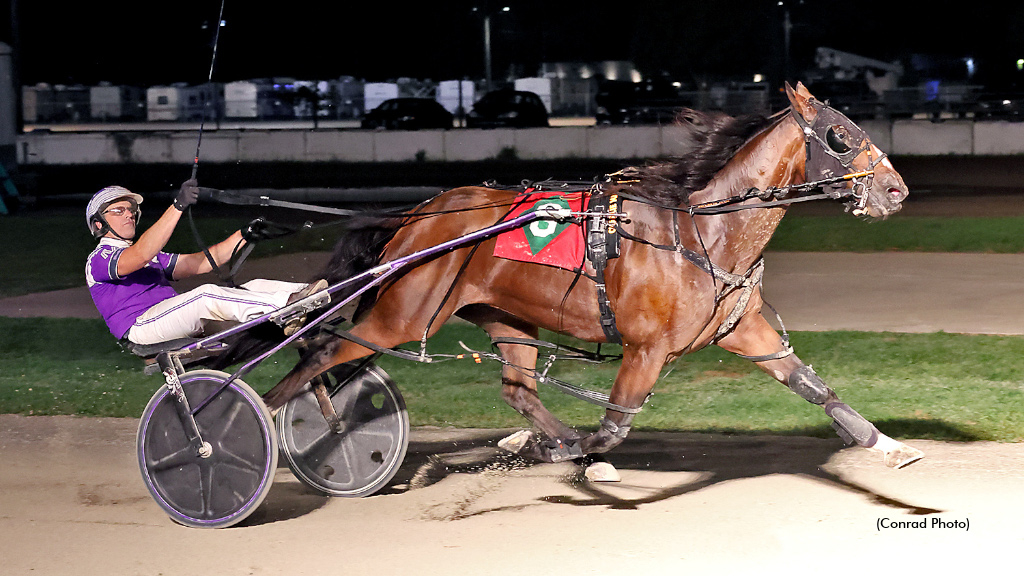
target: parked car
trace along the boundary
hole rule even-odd
[[[547,110],[539,96],[533,92],[519,91],[508,89],[502,89],[487,93],[475,104],[466,119],[466,126],[470,128],[511,127],[517,128],[534,127],[545,127],[549,125]]]
[[[453,115],[435,100],[424,98],[397,98],[384,101],[376,108],[364,115],[361,121],[361,127],[365,129],[394,129],[405,130],[428,129],[449,129],[453,127]]]

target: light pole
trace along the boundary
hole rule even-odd
[[[490,14],[484,14],[483,25],[485,56],[485,71],[486,89],[488,93],[492,90],[492,67],[491,44]]]
[[[485,68],[485,73],[486,91],[491,91],[493,87],[492,60],[491,43],[491,22],[492,10],[489,6],[485,8],[481,8],[473,7],[474,12],[480,11],[483,15],[483,24]],[[510,12],[510,7],[506,6],[497,11],[504,12]]]
[[[784,77],[785,81],[790,81],[791,55],[791,40],[792,22],[790,16],[790,11],[787,4],[784,8],[784,20],[783,24],[784,38]]]

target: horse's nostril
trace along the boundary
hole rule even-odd
[[[902,201],[907,195],[903,190],[896,188],[889,188],[888,192],[890,200],[894,203],[898,203]]]

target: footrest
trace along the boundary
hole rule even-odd
[[[125,339],[121,343],[122,348],[142,358],[152,358],[162,352],[169,352],[183,348],[188,345],[196,343],[200,339],[192,338],[181,338],[163,342],[145,345],[131,342]]]
[[[155,357],[162,352],[174,352],[201,340],[197,338],[180,338],[164,342],[146,345],[136,344],[126,340],[120,343],[122,348],[138,356],[144,360],[144,374],[151,375],[159,373],[160,369]],[[217,356],[226,345],[221,343],[216,343],[213,347],[199,349],[177,355],[177,359],[185,366],[194,364],[211,357]]]
[[[329,293],[325,291],[319,291],[289,304],[275,311],[270,315],[269,320],[280,326],[284,326],[293,321],[302,318],[307,314],[316,310],[324,307],[331,303],[331,298]]]

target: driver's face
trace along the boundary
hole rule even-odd
[[[110,205],[103,213],[103,217],[113,231],[123,238],[128,239],[134,238],[136,227],[134,207],[133,203],[127,200],[121,200]],[[111,235],[109,231],[106,235]]]

